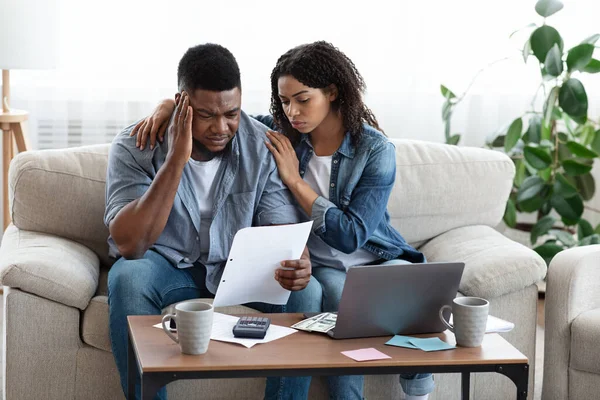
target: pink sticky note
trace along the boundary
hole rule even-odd
[[[391,358],[391,357],[379,351],[374,348],[366,348],[350,351],[346,351],[340,352],[344,355],[357,361],[365,361],[372,360],[387,359]]]

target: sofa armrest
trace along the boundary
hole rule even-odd
[[[544,380],[543,392],[545,399],[566,399],[568,395],[568,373],[571,344],[571,324],[578,316],[587,311],[600,308],[600,291],[597,286],[600,281],[600,244],[581,247],[571,248],[560,253],[553,258],[549,267],[546,290],[545,311],[545,325]]]
[[[481,297],[490,299],[521,290],[542,280],[546,273],[547,268],[543,259],[534,251],[520,244],[509,239],[489,226],[475,225],[453,229],[434,238],[419,248],[430,262],[439,262],[460,261],[465,262],[465,268],[459,289],[464,295]]]
[[[0,283],[6,286],[17,288],[44,298],[84,310],[97,289],[99,273],[99,260],[96,254],[86,247],[73,241],[52,235],[22,230],[11,224],[5,231],[0,248]]]

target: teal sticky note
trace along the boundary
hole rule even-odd
[[[436,337],[437,338],[410,338],[410,343],[420,349],[428,352],[431,351],[436,351],[453,349],[456,347],[449,344]]]
[[[410,343],[411,339],[416,339],[408,336],[396,335],[394,337],[384,344],[393,346],[409,348],[413,349],[417,349],[418,347],[413,344]]]

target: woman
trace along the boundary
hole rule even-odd
[[[271,116],[255,117],[267,125],[280,131],[268,131],[266,145],[274,156],[281,179],[288,187],[304,212],[313,222],[313,230],[308,243],[311,256],[313,278],[320,284],[322,294],[307,289],[294,294],[304,298],[291,300],[287,307],[288,312],[337,311],[348,268],[361,265],[394,264],[425,261],[423,255],[409,245],[391,225],[386,206],[395,181],[395,149],[393,144],[383,135],[375,117],[363,101],[365,82],[351,60],[331,44],[321,41],[293,48],[280,57],[271,75],[272,96],[271,101]],[[306,398],[311,377],[294,378],[268,378],[266,398]],[[153,147],[157,133],[162,131],[174,107],[172,101],[162,103],[152,116],[139,123],[133,134],[139,129],[138,142],[143,149],[149,136]],[[328,378],[331,398],[350,399],[363,399],[363,376],[341,376]],[[427,399],[434,386],[432,374],[401,375],[400,382],[408,399]]]

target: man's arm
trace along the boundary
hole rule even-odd
[[[169,148],[165,163],[161,167],[148,189],[140,198],[132,201],[123,207],[109,223],[109,230],[120,254],[126,258],[141,258],[146,251],[156,242],[166,225],[172,208],[183,170],[191,154],[192,144],[191,128],[192,112],[187,95],[184,94],[175,112],[175,117],[168,134]]]

